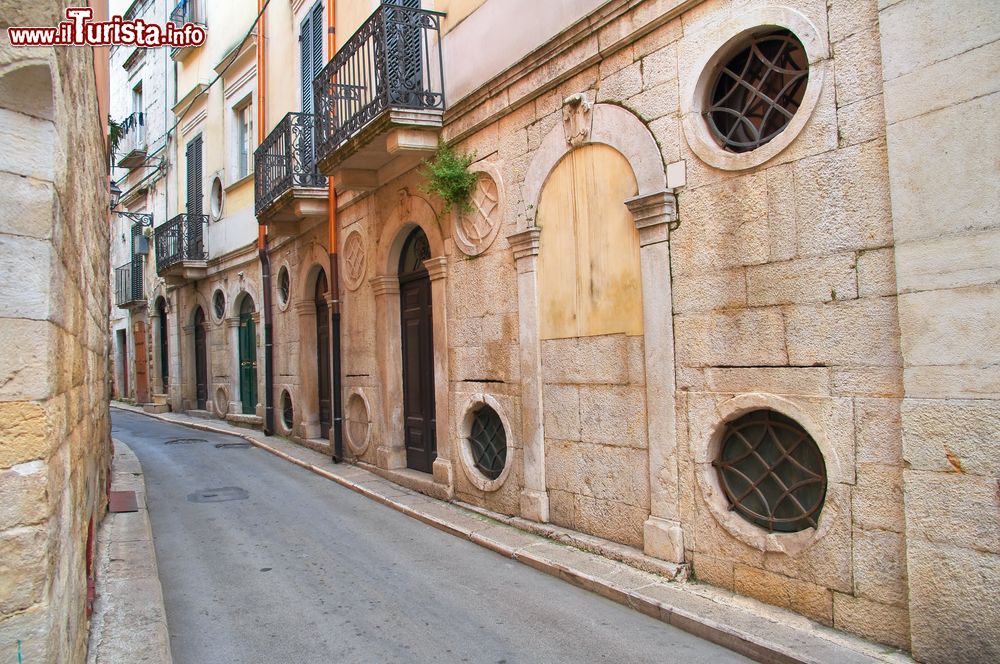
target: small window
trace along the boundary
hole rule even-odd
[[[279,271],[277,283],[278,290],[279,302],[282,306],[288,303],[290,295],[290,277],[287,267],[283,266]]]
[[[500,477],[506,464],[507,452],[507,446],[506,433],[502,422],[496,410],[485,404],[475,413],[468,438],[475,466],[484,476],[491,480],[495,480]]]
[[[799,40],[788,30],[780,29],[753,34],[747,41],[740,42],[734,55],[721,66],[712,84],[705,116],[712,134],[723,149],[736,153],[749,152],[769,142],[785,129],[801,105],[808,81],[808,64],[805,49]]]
[[[282,421],[286,430],[291,431],[294,423],[294,413],[292,401],[288,390],[283,390],[281,397],[281,401]]]
[[[728,423],[723,435],[718,459],[713,462],[723,489],[732,509],[745,519],[771,532],[796,532],[816,526],[824,503],[827,483],[825,463],[820,449],[806,430],[794,420],[772,410],[759,410],[744,415]]]
[[[225,296],[221,289],[215,291],[213,298],[213,306],[215,317],[219,320],[223,319],[225,315],[225,311],[226,301]]]
[[[237,160],[235,172],[237,180],[247,177],[252,171],[252,164],[254,143],[253,128],[253,112],[252,101],[249,97],[233,108],[235,117],[235,126],[236,156]]]
[[[210,195],[210,208],[213,219],[217,221],[222,218],[224,201],[224,187],[221,179],[217,176],[213,178]]]

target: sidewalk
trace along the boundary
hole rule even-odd
[[[87,664],[172,664],[162,590],[158,574],[151,529],[145,502],[145,487],[142,469],[134,453],[122,442],[114,440],[115,451],[113,464],[111,491],[135,491],[138,508],[136,512],[108,513],[98,530],[96,561],[96,596],[90,630]]]
[[[329,457],[281,438],[215,421],[178,414],[149,414],[136,407],[115,403],[113,407],[201,430],[237,436],[266,451],[452,535],[462,537],[512,559],[596,593],[760,662],[844,663],[913,662],[908,656],[895,650],[819,624],[794,613],[703,584],[672,581],[677,571],[674,567],[643,555],[640,551],[550,525],[542,525],[436,499],[397,485],[352,464],[334,464]]]

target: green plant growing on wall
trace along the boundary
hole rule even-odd
[[[467,213],[472,211],[471,199],[478,177],[477,173],[471,172],[469,167],[475,159],[475,153],[459,153],[442,141],[439,141],[434,157],[430,161],[424,160],[424,176],[427,180],[421,188],[425,193],[438,197],[444,201],[444,212],[447,213],[454,209]]]
[[[117,122],[109,115],[108,118],[108,152],[111,166],[114,162],[114,157],[124,136],[124,132],[121,124]]]

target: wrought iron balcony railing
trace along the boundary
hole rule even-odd
[[[144,260],[142,256],[136,256],[133,260],[115,269],[115,284],[116,306],[122,308],[145,300],[145,295],[143,287],[143,278]]]
[[[158,227],[154,231],[157,271],[161,273],[168,268],[184,261],[202,261],[207,260],[206,240],[208,219],[208,215],[196,215],[180,214]]]
[[[176,23],[191,23],[206,24],[201,5],[202,0],[180,0],[170,14],[170,21]]]
[[[327,186],[327,179],[316,171],[314,144],[314,124],[312,114],[298,113],[288,113],[254,152],[255,212],[259,215],[274,204],[284,194],[294,187],[307,187],[318,188]]]
[[[342,47],[313,81],[316,107],[317,161],[323,161],[349,139],[389,110],[445,110],[445,102],[440,37],[440,20],[443,13],[383,3]]]

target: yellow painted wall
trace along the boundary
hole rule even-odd
[[[446,34],[468,16],[485,4],[486,0],[436,0],[433,4],[435,10],[448,13],[442,25],[442,33]]]
[[[541,339],[549,339],[592,336],[619,333],[638,336],[643,333],[640,265],[638,235],[631,215],[623,202],[637,194],[637,183],[628,161],[619,153],[606,145],[588,145],[575,150],[564,158],[551,173],[543,189],[535,222],[542,228],[538,268]]]

